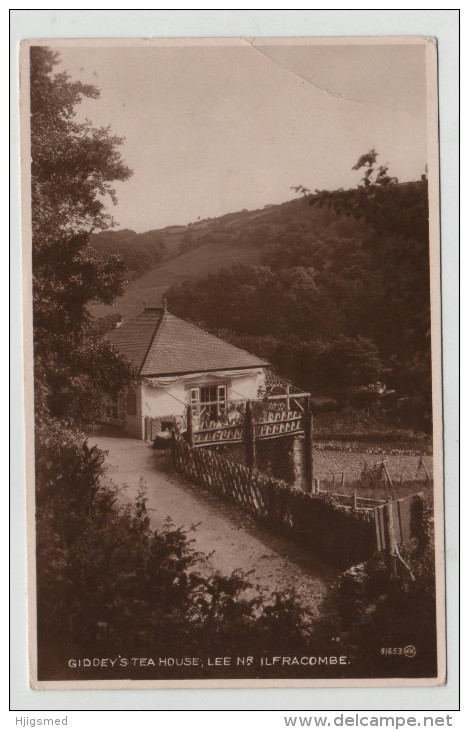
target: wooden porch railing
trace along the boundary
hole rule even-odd
[[[244,427],[242,424],[236,424],[234,425],[228,425],[224,426],[198,430],[193,433],[194,446],[210,445],[218,443],[235,443],[243,441]]]
[[[255,433],[256,439],[270,438],[290,433],[298,433],[303,431],[303,414],[297,411],[281,411],[269,414],[267,420],[255,423]]]
[[[240,414],[241,418],[237,423],[229,424],[215,424],[208,428],[198,429],[195,425],[191,405],[186,406],[186,422],[187,426],[184,436],[187,443],[192,447],[200,448],[228,444],[243,444],[245,453],[245,465],[249,468],[253,468],[256,463],[256,441],[271,439],[292,435],[296,436],[300,435],[305,437],[305,479],[307,491],[313,492],[312,443],[313,420],[310,406],[309,397],[307,397],[303,409],[293,410],[286,408],[271,410],[267,407],[264,400],[260,400],[255,403],[257,413],[254,413],[253,401],[244,401],[244,412]],[[277,400],[277,396],[272,396],[268,400]]]
[[[303,433],[303,413],[296,411],[280,411],[270,413],[264,421],[254,423],[255,435],[256,440],[272,438],[289,434],[298,434]],[[224,443],[239,443],[244,441],[245,424],[234,424],[230,425],[216,426],[211,428],[195,430],[193,432],[193,440],[194,446],[205,446]]]

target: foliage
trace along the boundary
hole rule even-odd
[[[181,243],[178,249],[178,254],[182,254],[186,253],[201,245],[200,239],[195,239],[193,234],[191,230],[187,230],[181,239]]]
[[[110,304],[123,290],[125,267],[119,257],[104,258],[88,245],[90,229],[104,228],[112,223],[112,217],[106,212],[105,198],[116,201],[112,181],[127,179],[131,173],[122,161],[118,149],[123,140],[110,134],[109,128],[93,128],[89,121],[75,122],[76,107],[84,97],[97,98],[100,94],[95,87],[72,81],[66,73],[53,73],[59,56],[45,47],[31,47],[31,163],[34,333],[35,370],[38,416],[66,417],[87,424],[102,415],[108,397],[118,391],[129,375],[127,364],[100,336],[87,313],[86,304],[91,298]]]
[[[112,313],[114,314],[109,314],[96,320],[95,324],[97,331],[100,335],[106,334],[116,328],[118,324],[122,321],[121,315],[117,313]]]
[[[138,234],[128,229],[117,231],[102,231],[98,233],[93,233],[90,237],[90,245],[105,259],[116,255],[120,256],[128,272],[129,277],[136,278],[159,264],[164,258],[166,254],[166,244],[164,235],[159,231],[150,231]]]
[[[194,551],[186,534],[168,523],[162,531],[151,530],[142,493],[134,508],[119,506],[117,489],[104,479],[104,454],[88,444],[76,426],[98,419],[106,398],[116,392],[130,375],[124,362],[101,337],[109,322],[91,323],[85,307],[90,298],[109,303],[122,291],[124,265],[117,257],[105,257],[89,245],[89,229],[112,224],[102,199],[106,194],[114,198],[111,181],[125,179],[129,174],[118,153],[119,139],[111,136],[108,129],[94,130],[89,123],[77,124],[74,120],[75,108],[83,96],[94,98],[99,94],[95,88],[70,82],[66,74],[52,74],[58,57],[43,47],[31,49],[31,88],[35,380],[37,409],[36,434],[37,601],[39,678],[65,678],[70,656],[87,656],[157,652],[190,656],[204,653],[208,644],[214,653],[224,655],[235,645],[250,653],[273,645],[280,650],[303,645],[308,629],[306,615],[291,594],[264,600],[241,573],[210,575],[204,557]]]
[[[103,477],[104,454],[95,447],[90,447],[78,431],[67,429],[59,421],[40,425],[37,431],[37,575],[38,599],[39,676],[48,679],[80,676],[80,672],[68,673],[67,660],[75,656],[185,656],[226,655],[235,651],[246,654],[301,649],[307,641],[310,632],[308,615],[291,593],[262,596],[251,584],[248,577],[237,571],[230,575],[210,574],[205,556],[195,551],[187,533],[167,522],[162,530],[151,529],[143,492],[138,496],[135,508],[119,506],[117,489]],[[128,667],[119,674],[118,667],[112,676],[130,676]]]
[[[173,444],[175,467],[195,482],[217,493],[219,497],[232,501],[250,510],[253,514],[273,527],[309,545],[319,554],[325,557],[328,561],[344,567],[362,560],[372,554],[375,548],[375,530],[372,512],[363,510],[353,511],[343,506],[332,494],[312,495],[275,478],[269,477],[256,470],[252,471],[239,464],[235,466],[223,457],[213,453],[205,453],[203,449],[193,449],[180,439]]]
[[[432,526],[431,512],[425,499],[419,494],[415,494],[413,498],[411,518],[412,516],[412,523],[411,528],[416,537],[417,547],[415,552],[417,556],[424,555],[429,548],[432,542]]]
[[[383,363],[378,353],[376,345],[369,339],[359,335],[353,338],[343,336],[332,342],[330,347],[323,354],[323,367],[330,373],[333,380],[338,386],[350,387],[374,382],[381,374]]]
[[[47,334],[47,342],[45,347],[36,334],[35,355],[35,378],[36,392],[41,395],[41,400],[36,401],[37,420],[47,417],[63,418],[66,422],[91,426],[95,424],[103,418],[110,402],[128,381],[130,373],[128,364],[120,354],[116,353],[100,333],[98,327],[93,323],[85,323],[77,332]]]
[[[414,495],[411,516],[413,532],[416,536],[398,547],[401,558],[397,560],[397,576],[390,576],[382,554],[377,553],[363,563],[354,566],[342,574],[336,590],[326,600],[337,606],[337,611],[330,614],[315,628],[319,635],[327,636],[335,635],[357,670],[362,671],[364,676],[373,676],[376,671],[376,658],[380,656],[385,676],[400,676],[404,670],[408,676],[435,676],[437,655],[436,638],[436,608],[435,557],[432,542],[432,528],[429,508],[421,495]],[[416,654],[407,655],[402,652],[406,646],[415,647]],[[389,654],[382,654],[385,649],[391,650]]]
[[[353,167],[365,170],[362,182],[355,190],[319,191],[303,198],[317,211],[329,212],[331,220],[316,225],[316,218],[275,227],[267,226],[263,233],[264,246],[261,266],[236,266],[197,280],[171,286],[166,294],[172,311],[209,329],[231,331],[233,342],[244,340],[252,351],[267,357],[285,376],[313,392],[340,379],[345,387],[369,382],[383,371],[388,386],[411,401],[396,416],[419,428],[429,429],[431,425],[431,391],[430,324],[427,180],[400,184],[388,174],[387,165],[377,165],[377,151],[371,150]],[[361,372],[344,364],[350,363],[345,344],[347,340],[363,351]],[[364,366],[368,348],[369,368]]]
[[[380,338],[374,336],[382,351],[389,356],[394,367],[397,387],[407,384],[407,390],[419,396],[421,409],[429,416],[431,412],[430,286],[429,270],[428,185],[425,174],[419,182],[399,183],[396,178],[389,176],[387,166],[376,167],[377,151],[371,150],[368,154],[361,157],[353,169],[364,169],[363,184],[356,189],[333,191],[318,191],[308,200],[311,205],[330,208],[340,215],[347,215],[366,224],[370,232],[364,244],[372,269],[376,274],[380,292],[375,305],[380,307],[380,325],[387,334],[382,347]]]
[[[205,558],[194,550],[186,533],[168,523],[162,531],[151,530],[143,491],[134,508],[120,506],[117,489],[105,478],[103,453],[88,444],[77,427],[99,418],[108,398],[120,389],[130,375],[126,364],[101,336],[108,323],[92,324],[85,306],[92,299],[109,304],[123,291],[125,267],[121,257],[103,255],[112,248],[105,237],[89,239],[93,229],[105,229],[114,224],[104,201],[115,200],[114,181],[126,180],[131,173],[120,157],[121,139],[112,135],[109,128],[94,129],[89,121],[77,123],[75,111],[83,97],[98,98],[97,88],[72,81],[65,73],[53,73],[59,57],[44,47],[31,48],[31,100],[33,272],[36,427],[37,608],[39,679],[85,678],[85,674],[67,669],[69,657],[155,654],[203,656],[209,646],[213,654],[309,651],[317,652],[321,637],[312,645],[308,615],[291,594],[262,597],[243,574],[210,575]],[[332,343],[342,335],[356,337],[352,320],[364,305],[352,306],[355,294],[338,297],[342,281],[351,275],[360,260],[370,260],[370,251],[356,243],[341,281],[339,260],[348,242],[342,241],[336,263],[328,266],[328,241],[314,241],[310,252],[299,239],[297,251],[303,250],[301,264],[285,266],[277,250],[272,267],[239,268],[233,281],[228,273],[212,280],[193,315],[206,319],[215,300],[227,317],[210,321],[210,327],[227,326],[239,334],[265,335],[264,320],[282,337],[292,332],[298,341]],[[297,498],[272,486],[265,493],[274,521],[287,511],[294,523],[315,528],[315,540],[339,560],[362,558],[358,554],[371,539],[371,521],[357,517],[352,520],[327,496],[313,501],[307,494]],[[145,242],[151,261],[164,253],[160,239]],[[180,292],[181,309],[195,302]],[[148,264],[146,252],[135,270]],[[128,265],[130,252],[120,247]],[[355,282],[359,290],[360,272],[356,268]],[[226,243],[231,236],[220,230]],[[322,645],[330,652],[328,637]],[[334,523],[334,533],[325,526]]]
[[[342,574],[336,590],[327,600],[328,606],[324,606],[324,619],[315,627],[318,637],[335,637],[340,651],[347,654],[356,671],[367,677],[380,676],[436,676],[436,607],[434,552],[428,548],[422,553],[413,540],[400,549],[413,575],[399,563],[400,569],[397,577],[392,579],[387,572],[383,557],[377,554],[364,563],[356,565]],[[403,652],[406,646],[416,647],[416,654],[408,656]],[[380,672],[375,671],[379,660]],[[331,611],[332,604],[337,608]]]
[[[363,559],[373,553],[375,544],[373,516],[371,512],[362,510],[354,512],[340,504],[334,496],[328,493],[322,493],[314,496],[275,480],[270,479],[263,494],[267,507],[267,520],[275,526],[284,525],[291,533],[312,546],[315,552],[332,563],[345,567]]]
[[[90,122],[77,123],[75,109],[84,97],[98,99],[99,91],[93,86],[71,81],[67,73],[54,73],[54,68],[60,60],[58,54],[45,47],[31,47],[31,140],[32,168],[32,196],[36,204],[33,211],[33,223],[41,237],[41,243],[47,243],[47,234],[55,239],[58,229],[73,232],[106,227],[112,223],[112,216],[106,212],[105,197],[109,196],[115,201],[115,192],[111,184],[113,180],[126,180],[132,173],[122,162],[118,148],[123,142],[121,138],[110,135],[110,127],[93,128]]]
[[[238,334],[262,335],[275,332],[278,337],[288,334],[307,337],[329,336],[340,331],[340,316],[334,303],[316,284],[314,269],[300,267],[288,268],[275,272],[268,266],[248,266],[237,264],[229,270],[223,270],[204,279],[171,288],[167,294],[172,312],[186,316],[189,312],[192,320],[204,322],[209,329],[226,328]]]

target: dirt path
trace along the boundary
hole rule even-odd
[[[147,503],[153,526],[157,528],[161,527],[166,518],[170,517],[175,526],[187,528],[197,524],[197,528],[191,535],[196,549],[210,555],[209,562],[210,572],[217,570],[227,574],[238,568],[244,571],[253,571],[250,579],[253,583],[270,592],[295,587],[303,603],[316,613],[321,600],[338,575],[338,570],[325,564],[309,552],[282,537],[277,537],[237,507],[221,502],[214,496],[170,471],[167,452],[156,451],[144,442],[120,437],[99,435],[90,437],[90,443],[97,443],[100,448],[107,451],[108,475],[116,484],[127,487],[120,492],[120,498],[126,502],[133,502],[143,479],[147,492]]]

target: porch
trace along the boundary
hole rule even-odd
[[[291,437],[281,445],[292,471],[294,482],[301,488],[312,489],[312,429],[313,423],[309,393],[304,392],[287,382],[276,379],[275,383],[267,386],[257,399],[215,400],[205,403],[199,401],[187,403],[182,417],[175,417],[172,423],[164,422],[165,431],[158,431],[157,438],[162,446],[174,435],[196,449],[215,449],[219,447],[240,445],[243,453],[242,462],[248,468],[258,467],[259,461],[265,460],[267,452],[259,443]],[[145,431],[151,436],[151,423],[147,423]]]
[[[277,438],[286,435],[304,435],[304,407],[292,410],[269,410],[269,404],[264,401],[260,402],[245,401],[243,405],[244,415],[237,423],[229,424],[215,424],[200,428],[196,426],[192,428],[192,440],[194,446],[208,446],[231,443],[242,443],[245,439],[246,413],[249,409],[248,402],[255,413],[257,405],[262,406],[261,420],[257,420],[253,414],[254,436],[256,440]]]

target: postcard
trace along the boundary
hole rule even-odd
[[[212,687],[419,686],[445,683],[445,626],[441,361],[437,51],[435,38],[397,37],[26,40],[21,45],[21,134],[25,383],[28,514],[30,683],[34,689]]]

